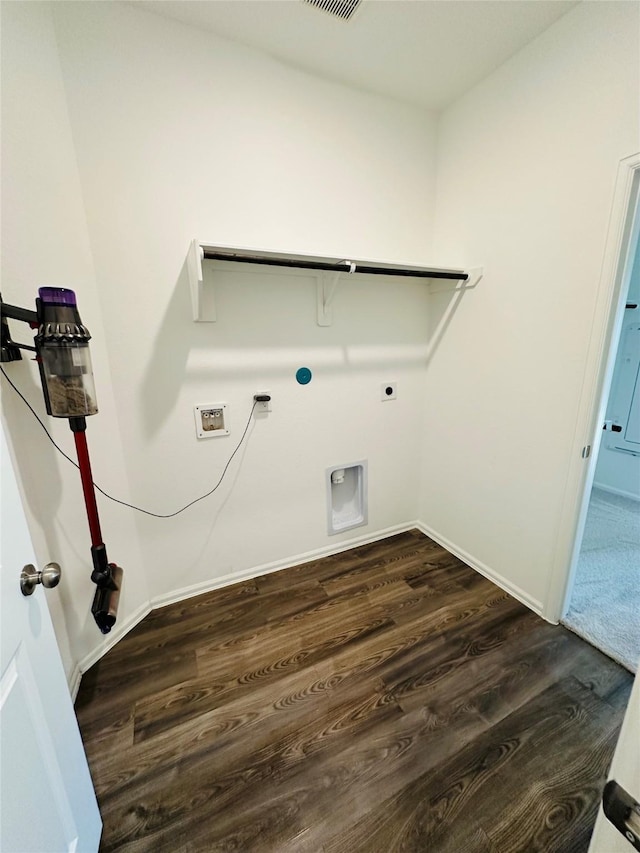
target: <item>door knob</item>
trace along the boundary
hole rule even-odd
[[[20,588],[23,595],[28,596],[32,594],[38,584],[42,584],[46,588],[52,588],[57,586],[60,580],[62,572],[59,564],[53,562],[46,564],[42,571],[38,571],[32,564],[25,565],[21,572],[20,579]]]

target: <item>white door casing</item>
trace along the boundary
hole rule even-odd
[[[101,820],[85,754],[45,598],[47,592],[40,584],[28,598],[22,594],[19,583],[20,573],[25,563],[37,566],[3,427],[0,432],[1,495],[0,500],[0,618],[0,850],[10,853],[59,853],[69,851],[92,853],[98,849],[101,830]]]
[[[633,251],[640,227],[640,151],[620,162],[615,186],[596,304],[594,308],[592,333],[585,365],[584,379],[574,437],[571,449],[563,500],[558,521],[553,563],[542,615],[551,622],[558,623],[568,610],[578,560],[605,417],[617,346],[624,318],[624,302],[633,260]]]

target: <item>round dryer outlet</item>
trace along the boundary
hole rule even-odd
[[[394,382],[389,382],[381,385],[381,401],[390,400],[395,400],[397,396],[397,384]]]

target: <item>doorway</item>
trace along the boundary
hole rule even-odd
[[[573,573],[564,609],[562,623],[634,673],[640,660],[640,480],[640,203],[637,191],[628,209],[629,235],[618,260],[622,270],[617,322],[612,333],[607,367],[597,428],[599,432],[594,441],[594,455],[586,481],[582,520],[574,546]]]
[[[634,672],[640,657],[640,507],[640,241],[637,237],[632,259],[621,332],[618,343],[611,385],[605,412],[604,429],[598,455],[569,608],[563,621],[566,626]]]

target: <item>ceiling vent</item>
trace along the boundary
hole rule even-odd
[[[335,17],[345,20],[350,20],[362,1],[360,0],[303,0],[308,4]]]

